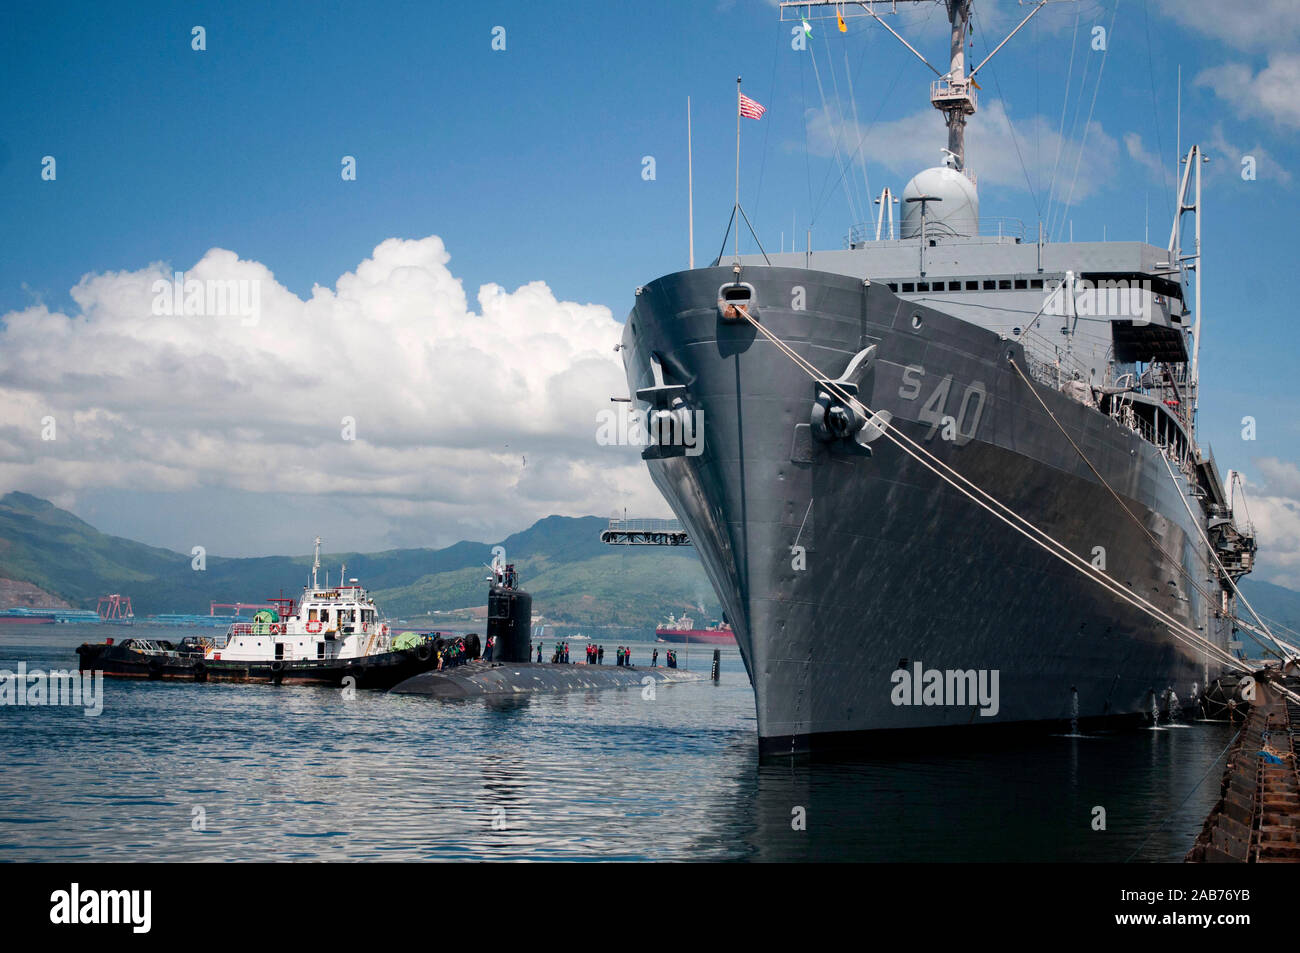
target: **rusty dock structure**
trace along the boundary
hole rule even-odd
[[[1222,780],[1221,795],[1185,860],[1192,863],[1247,863],[1300,862],[1300,774],[1297,770],[1296,730],[1300,727],[1300,706],[1281,687],[1295,694],[1300,687],[1300,679],[1276,670],[1266,670],[1256,674],[1254,697],[1244,715],[1244,722],[1230,748]]]

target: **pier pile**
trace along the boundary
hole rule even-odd
[[[1220,800],[1212,810],[1186,860],[1190,862],[1300,862],[1300,781],[1294,732],[1300,721],[1300,707],[1278,692],[1267,675],[1257,681],[1256,696],[1245,717],[1245,721],[1228,754],[1228,762],[1223,775]],[[1296,679],[1286,678],[1286,686],[1294,691]]]

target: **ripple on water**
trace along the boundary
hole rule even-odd
[[[941,752],[829,765],[757,764],[752,695],[736,652],[726,650],[722,682],[664,686],[650,702],[634,690],[452,704],[365,692],[348,701],[333,689],[107,681],[104,713],[96,719],[68,709],[0,709],[0,746],[7,758],[0,784],[0,857],[7,860],[304,860],[603,859],[1122,860],[1157,828],[1227,742],[1227,726],[1194,724],[1183,730],[1094,736],[1084,745],[1049,737],[986,753]],[[103,637],[95,626],[5,627],[0,623],[0,656],[26,658],[31,666],[68,667],[77,643]],[[1214,776],[1146,847],[1142,859],[1179,859],[1188,848],[1218,788]],[[1090,830],[1091,810],[1105,804],[1111,822],[1104,836]],[[805,831],[791,826],[796,807],[807,815]]]

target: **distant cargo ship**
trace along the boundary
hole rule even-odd
[[[730,625],[725,621],[711,627],[699,629],[694,627],[694,621],[691,617],[674,618],[670,615],[668,621],[656,627],[656,641],[668,643],[698,643],[736,645],[736,640]]]
[[[44,612],[21,608],[0,610],[0,620],[6,623],[27,624],[51,624],[55,622],[55,614],[51,612]]]
[[[38,608],[30,607],[12,607],[0,611],[0,622],[8,623],[27,624],[77,623],[98,622],[101,618],[92,610],[80,610],[67,608],[47,607]]]

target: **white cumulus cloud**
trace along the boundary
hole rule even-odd
[[[1233,105],[1243,116],[1265,119],[1287,130],[1300,130],[1300,101],[1294,93],[1300,82],[1300,54],[1293,52],[1275,53],[1269,57],[1268,64],[1257,72],[1247,65],[1235,62],[1209,68],[1198,74],[1195,81],[1196,85],[1209,88],[1220,98]]]
[[[1227,6],[1219,0],[1155,0],[1155,8],[1187,28],[1238,49],[1251,50],[1293,48],[1300,39],[1300,23],[1295,16],[1295,0],[1259,0]]]
[[[1239,525],[1248,518],[1256,528],[1259,553],[1255,573],[1265,580],[1294,589],[1300,589],[1300,470],[1295,463],[1274,458],[1260,458],[1253,461],[1259,473],[1260,481],[1248,483],[1246,501],[1235,508]]]
[[[68,504],[86,490],[193,491],[214,487],[250,493],[345,498],[351,509],[366,503],[377,519],[429,531],[428,541],[502,536],[549,514],[607,513],[624,504],[639,514],[668,515],[634,448],[598,446],[596,413],[628,388],[614,348],[622,329],[606,307],[561,301],[539,280],[511,292],[492,283],[480,288],[472,308],[440,237],[387,241],[331,288],[316,286],[304,301],[277,282],[268,266],[214,248],[184,273],[187,280],[255,287],[260,313],[159,315],[154,283],[172,281],[173,271],[159,262],[134,271],[87,274],[71,292],[76,308],[65,314],[38,304],[0,317],[0,487],[24,490]]]

